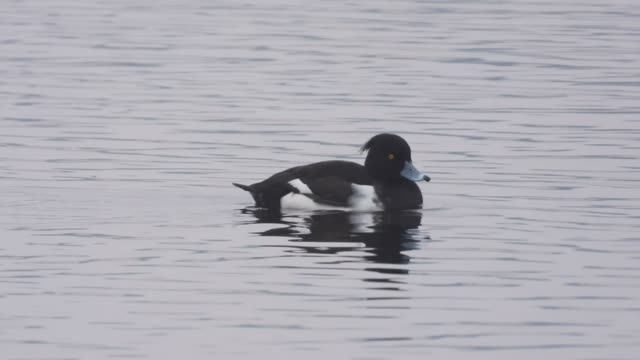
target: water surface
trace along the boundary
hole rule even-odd
[[[640,161],[640,8],[636,1],[585,1],[562,4],[542,1],[389,1],[300,3],[295,1],[243,2],[114,1],[85,3],[58,1],[6,1],[0,12],[0,189],[0,342],[4,359],[83,359],[132,358],[155,359],[267,358],[436,359],[636,359],[640,346]],[[297,211],[279,216],[250,208],[251,199],[230,182],[252,183],[289,166],[330,159],[364,161],[357,149],[371,136],[387,130],[403,135],[412,146],[414,162],[433,179],[421,185],[426,204],[422,212],[396,215]]]

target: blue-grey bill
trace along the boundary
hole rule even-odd
[[[423,181],[423,180],[428,182],[430,181],[430,177],[424,174],[414,167],[412,163],[408,161],[406,161],[404,166],[400,174],[404,177],[410,180],[418,182],[419,181]]]

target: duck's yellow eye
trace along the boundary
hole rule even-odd
[[[395,155],[391,153],[392,154],[388,154],[388,158],[389,160],[393,160],[395,157]]]

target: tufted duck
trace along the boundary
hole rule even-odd
[[[291,168],[275,174],[265,180],[251,185],[232,184],[251,193],[257,206],[279,211],[283,207],[290,207],[305,201],[319,207],[347,207],[359,210],[397,210],[418,209],[422,207],[422,194],[415,182],[424,180],[430,181],[429,177],[423,174],[412,165],[410,147],[406,141],[398,135],[384,133],[375,136],[365,143],[361,150],[368,151],[364,166],[353,162],[336,160],[319,162]]]

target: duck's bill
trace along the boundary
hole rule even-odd
[[[430,177],[416,169],[411,162],[407,161],[406,160],[404,167],[401,172],[400,175],[410,180],[418,182],[419,181],[423,181],[423,180],[428,182],[430,181]]]

